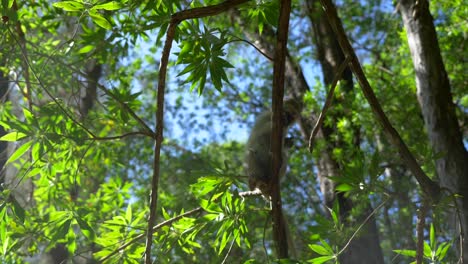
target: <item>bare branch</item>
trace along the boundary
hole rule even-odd
[[[280,13],[278,27],[277,38],[275,50],[273,87],[272,92],[272,107],[273,111],[272,120],[272,128],[271,145],[273,173],[270,184],[272,203],[273,229],[273,235],[277,249],[278,259],[288,258],[288,243],[284,219],[282,211],[281,197],[279,183],[279,175],[282,162],[282,158],[283,126],[283,103],[285,76],[285,64],[287,52],[287,44],[289,28],[289,21],[291,9],[291,0],[284,0],[280,2]]]

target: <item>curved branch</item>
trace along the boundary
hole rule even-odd
[[[350,67],[357,79],[363,92],[363,93],[378,121],[381,125],[392,143],[398,150],[403,160],[411,171],[420,185],[423,193],[431,199],[437,201],[440,197],[440,186],[435,182],[430,179],[422,169],[399,134],[390,122],[383,110],[364,73],[356,54],[347,37],[337,13],[337,11],[331,0],[320,0],[321,3],[336,35],[345,56],[351,58]]]
[[[152,227],[154,224],[156,218],[156,214],[158,194],[160,171],[159,163],[160,157],[160,152],[163,140],[164,112],[164,102],[167,68],[171,48],[178,24],[182,21],[188,19],[198,18],[215,15],[225,11],[235,6],[250,0],[229,0],[217,5],[190,9],[179,12],[172,15],[166,35],[166,39],[161,57],[158,82],[157,96],[156,127],[153,166],[153,173],[151,185],[150,204],[150,213],[148,219],[148,226],[146,236],[145,259],[145,264],[152,264],[151,256],[152,236]]]
[[[264,51],[263,51],[253,43],[247,40],[236,37],[235,37],[236,39],[229,42],[228,43],[237,41],[240,42],[244,42],[251,46],[266,58],[271,61],[275,60],[274,59]]]

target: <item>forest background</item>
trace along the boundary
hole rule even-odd
[[[468,8],[463,0],[445,1],[410,0],[390,1],[307,0],[303,1],[124,1],[1,1],[0,74],[0,263],[238,263],[299,262],[322,263],[468,263],[468,180],[466,48]],[[283,94],[300,105],[298,122],[286,132],[292,138],[286,175],[272,197],[281,201],[272,206],[258,195],[249,194],[243,163],[248,132],[259,113],[280,110]],[[286,229],[294,242],[292,247],[280,231]],[[278,212],[285,214],[286,224],[278,220]],[[278,154],[278,146],[272,143],[272,155]]]

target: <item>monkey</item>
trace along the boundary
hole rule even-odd
[[[259,189],[265,199],[271,200],[270,181],[273,173],[272,168],[272,154],[270,150],[271,146],[272,128],[272,112],[268,110],[263,112],[258,116],[250,133],[246,146],[245,163],[244,162],[245,171],[249,178],[249,187],[251,191]],[[284,100],[283,109],[283,125],[282,152],[282,162],[279,173],[280,180],[286,173],[287,147],[291,144],[290,139],[285,138],[287,130],[295,121],[299,117],[301,106],[296,100],[292,99]],[[297,256],[291,234],[284,213],[283,214],[283,221],[285,225],[288,246],[290,254],[295,258]]]
[[[270,197],[271,193],[269,189],[269,184],[273,173],[272,168],[272,154],[270,150],[271,146],[272,112],[269,110],[263,112],[258,116],[250,133],[246,146],[245,163],[244,162],[245,171],[249,179],[249,187],[252,191],[259,189],[265,198]],[[279,174],[280,179],[284,176],[286,171],[287,149],[284,147],[288,145],[288,139],[284,138],[287,130],[294,122],[298,116],[300,111],[300,106],[295,99],[287,99],[283,105],[283,119],[282,158],[282,162]]]

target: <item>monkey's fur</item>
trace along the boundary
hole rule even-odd
[[[252,129],[246,146],[245,167],[245,171],[249,178],[249,187],[252,191],[258,188],[267,199],[272,195],[269,186],[270,180],[273,174],[272,167],[271,139],[272,119],[272,112],[269,110],[262,113],[258,116]],[[300,107],[294,100],[291,99],[284,102],[283,113],[283,121],[282,156],[282,163],[279,174],[279,179],[286,173],[286,161],[287,157],[285,145],[285,136],[287,129],[295,120],[298,115]]]
[[[271,151],[272,117],[272,112],[268,110],[262,113],[258,116],[252,129],[246,147],[245,164],[245,171],[249,178],[249,187],[252,191],[259,189],[264,197],[269,200],[271,199],[270,181],[272,177],[272,155]],[[291,99],[284,101],[283,110],[283,128],[282,149],[282,162],[279,174],[279,178],[283,177],[286,171],[287,157],[287,149],[285,146],[285,135],[289,126],[292,125],[299,115],[301,107],[295,100]],[[283,215],[283,221],[287,235],[288,249],[293,258],[297,256],[294,245],[285,216]]]

